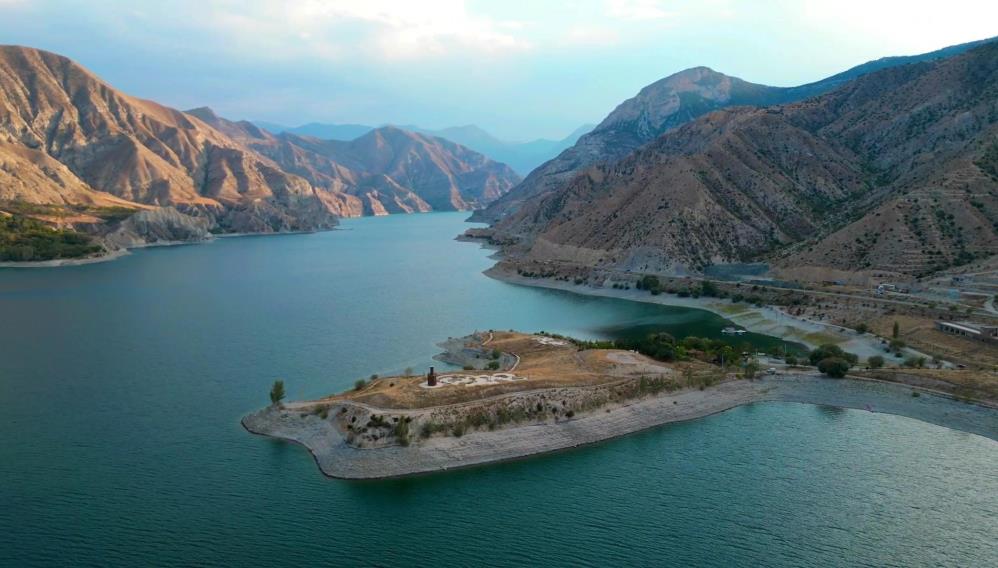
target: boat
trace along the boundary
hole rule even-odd
[[[728,326],[722,329],[722,333],[732,335],[738,335],[746,333],[746,330]]]

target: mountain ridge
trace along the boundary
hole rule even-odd
[[[664,273],[698,272],[713,264],[770,260],[782,276],[795,279],[821,279],[837,271],[867,274],[921,276],[998,253],[998,142],[998,43],[989,42],[946,59],[885,68],[858,78],[829,93],[799,102],[762,108],[736,107],[714,111],[668,132],[621,161],[591,166],[558,190],[535,196],[494,226],[493,238],[505,244],[506,255],[524,262],[564,263],[593,268]]]
[[[878,69],[941,58],[961,53],[974,47],[994,41],[998,38],[988,38],[917,55],[889,57],[862,64],[822,80],[795,87],[774,87],[751,83],[719,73],[703,66],[690,68],[673,74],[644,87],[633,97],[624,101],[587,135],[580,138],[576,144],[529,173],[520,184],[490,206],[473,214],[472,221],[493,223],[515,210],[527,199],[556,189],[588,165],[618,160],[667,131],[713,110],[741,104],[764,106],[802,100],[834,89],[851,80]],[[717,84],[725,82],[734,89],[729,93],[718,92]],[[697,76],[701,82],[688,80]],[[661,114],[666,110],[671,110],[671,114]]]

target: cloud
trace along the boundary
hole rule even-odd
[[[605,0],[605,8],[606,12],[610,17],[622,20],[655,20],[669,18],[674,15],[662,7],[661,3],[655,0]]]
[[[389,0],[333,1],[306,0],[293,3],[260,0],[243,3],[216,0],[207,2],[208,15],[200,20],[207,26],[230,37],[237,43],[261,43],[268,46],[270,56],[293,55],[305,52],[329,59],[347,58],[354,54],[384,59],[403,60],[445,56],[455,51],[465,51],[494,56],[529,50],[533,45],[519,34],[523,28],[522,22],[499,20],[471,12],[463,0],[426,0],[418,2],[402,2]]]
[[[617,30],[605,27],[580,25],[571,27],[563,37],[561,43],[562,45],[570,47],[602,47],[615,45],[619,43],[621,38]]]

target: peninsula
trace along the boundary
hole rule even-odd
[[[860,377],[839,379],[825,378],[812,370],[782,366],[761,370],[753,359],[725,367],[709,362],[721,342],[675,342],[667,337],[650,338],[654,349],[688,349],[691,355],[667,362],[605,342],[584,342],[559,336],[490,331],[447,340],[438,359],[461,370],[376,378],[358,382],[353,390],[317,400],[282,403],[283,386],[273,405],[242,418],[242,424],[250,432],[296,442],[308,449],[325,475],[336,478],[363,479],[396,477],[509,460],[590,444],[668,423],[699,418],[755,402],[798,402],[897,414],[985,436],[998,441],[998,408],[993,401],[961,402],[927,382],[905,384]]]

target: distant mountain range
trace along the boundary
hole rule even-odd
[[[449,140],[390,126],[375,128],[352,140],[321,139],[288,131],[275,135],[247,121],[235,122],[218,117],[210,108],[197,108],[187,112],[275,162],[284,170],[302,177],[316,187],[326,189],[342,200],[333,206],[340,216],[374,215],[442,210],[469,210],[483,206],[505,193],[520,179],[510,168]]]
[[[47,222],[97,234],[111,245],[166,240],[185,240],[215,232],[268,232],[322,229],[334,226],[339,216],[437,210],[464,210],[483,206],[512,187],[521,178],[508,167],[450,141],[389,127],[376,129],[347,144],[288,134],[274,136],[248,122],[236,123],[219,118],[207,108],[187,113],[123,94],[71,60],[55,54],[27,47],[1,46],[0,51],[0,213],[24,213]]]
[[[784,89],[754,85],[702,68],[688,70],[654,84],[621,105],[577,145],[540,168],[486,211],[498,215],[492,236],[515,262],[666,274],[697,273],[714,264],[769,261],[781,277],[817,281],[849,274],[883,278],[923,276],[998,254],[998,41],[962,45],[916,57],[880,59],[810,86]],[[800,99],[803,93],[810,97],[793,103],[773,104],[785,98]]]
[[[539,139],[526,142],[512,142],[500,140],[478,126],[470,125],[433,130],[411,125],[403,125],[398,128],[449,140],[485,155],[493,160],[507,164],[519,174],[524,175],[561,152],[575,144],[580,137],[592,129],[594,125],[588,124],[580,127],[561,140]],[[346,141],[353,140],[375,129],[375,127],[355,124],[333,124],[311,123],[295,127],[290,127],[266,121],[253,121],[254,124],[275,134],[288,133],[328,140],[337,140]]]
[[[993,39],[962,44],[915,56],[889,57],[866,63],[822,80],[802,86],[785,88],[755,84],[702,67],[687,69],[646,86],[634,97],[623,102],[589,133],[581,137],[576,144],[528,174],[521,184],[487,208],[476,212],[471,219],[476,221],[493,222],[513,212],[526,200],[556,189],[569,181],[584,168],[595,164],[615,162],[666,132],[712,111],[733,106],[763,106],[798,101],[830,91],[854,79],[877,70],[918,62],[932,61],[959,54]]]

